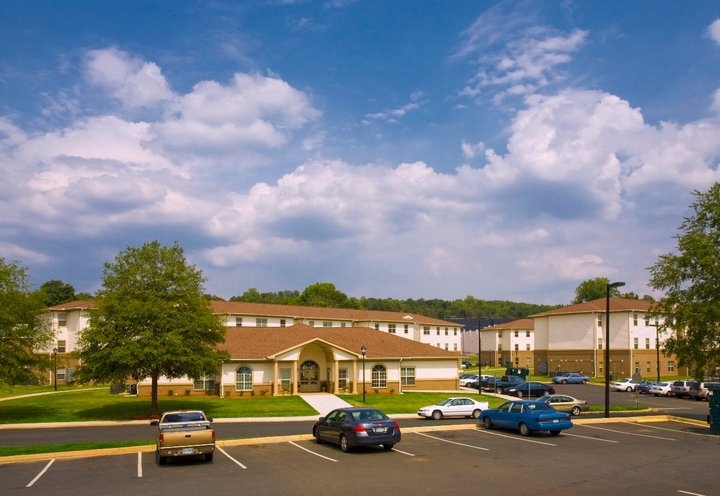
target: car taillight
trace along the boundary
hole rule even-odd
[[[160,434],[159,436],[159,440],[161,443],[164,442],[164,434]]]
[[[355,433],[366,432],[364,425],[360,424],[356,424],[353,430]]]
[[[216,433],[213,429],[212,434],[212,438],[214,441],[216,437]]]
[[[395,431],[399,431],[400,430],[400,426],[399,426],[398,422],[394,422],[393,428]]]

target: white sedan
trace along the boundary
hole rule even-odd
[[[659,382],[651,386],[649,390],[649,394],[653,394],[655,396],[672,396],[672,382]]]
[[[626,378],[616,381],[612,381],[609,386],[609,388],[615,391],[619,391],[634,392],[637,385],[632,378]]]
[[[458,417],[479,418],[482,411],[488,409],[488,402],[482,402],[466,397],[451,397],[436,403],[438,404],[423,407],[418,410],[418,415],[427,419],[439,420],[445,417],[449,417],[453,416]]]

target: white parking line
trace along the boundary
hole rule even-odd
[[[707,496],[707,495],[699,493],[697,493],[681,490],[677,490],[678,493],[684,494],[692,496]]]
[[[52,459],[43,469],[31,482],[26,485],[27,488],[32,487],[37,480],[39,480],[55,461],[55,459]]]
[[[589,425],[585,424],[582,427],[607,431],[631,436],[644,437],[662,440],[676,441],[676,439],[650,435],[644,434],[635,433],[627,432],[615,429],[604,428],[602,427]]]
[[[414,457],[417,456],[411,453],[400,450],[396,448],[393,448],[392,451],[395,451],[401,454],[403,454],[412,457]]]
[[[138,478],[142,478],[143,474],[142,473],[142,452],[138,452],[137,467]]]
[[[416,434],[448,443],[479,450],[489,451],[489,448],[480,447],[464,443],[456,442],[457,441],[452,441],[420,432],[416,432]]]
[[[220,447],[216,447],[216,449],[222,453],[228,458],[243,469],[247,469],[247,467],[224,450]]]
[[[333,462],[337,462],[339,460],[331,458],[330,458],[303,447],[299,445],[292,441],[289,441],[289,445],[290,444],[307,452],[314,455],[319,457]]]
[[[603,442],[614,443],[618,443],[619,441],[604,439],[594,437],[590,436],[586,436],[575,434],[567,433],[567,432],[562,435],[565,436],[572,437],[576,437],[586,439]]]
[[[550,446],[557,446],[556,444],[530,439],[526,437],[519,437],[516,435],[509,435],[485,429],[485,430],[480,429],[471,431],[473,432],[491,435],[519,441]]]

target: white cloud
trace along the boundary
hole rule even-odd
[[[172,99],[173,95],[160,69],[156,64],[142,61],[114,48],[92,50],[87,53],[86,72],[89,80],[92,84],[109,89],[113,96],[122,102],[124,106],[131,108],[151,106],[163,101]]]
[[[708,28],[708,34],[713,41],[720,46],[720,19],[717,19],[711,23]]]

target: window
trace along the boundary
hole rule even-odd
[[[444,348],[445,350],[449,350],[449,346],[448,343],[445,343]]]
[[[645,349],[650,349],[650,338],[645,338]]]
[[[633,315],[633,325],[636,326],[638,325],[638,315],[639,314],[635,313]]]
[[[650,324],[650,317],[647,315],[645,315],[644,322],[645,326],[649,326]]]
[[[347,327],[346,326],[346,322],[341,322],[341,325],[339,325],[343,328]]]
[[[242,327],[243,323],[243,321],[242,317],[235,317],[235,326],[238,327]]]
[[[314,327],[315,326],[315,322],[312,320],[311,319],[308,323],[308,324],[310,327]]]
[[[246,366],[242,366],[236,370],[236,385],[235,387],[237,391],[249,391],[253,389],[252,376],[252,369]]]
[[[598,338],[598,349],[600,350],[604,349],[603,348],[602,338]]]
[[[514,337],[517,337],[515,338],[519,337],[519,332],[520,331],[516,330],[514,332]]]
[[[634,349],[638,349],[638,338],[636,337],[634,338],[633,339],[633,345]]]
[[[514,346],[514,350],[517,351],[519,351],[519,345],[516,343]]]
[[[440,328],[438,327],[436,327],[436,335],[438,335],[439,337],[440,333]]]
[[[667,364],[667,368],[668,372],[674,372],[675,370],[675,365],[674,361],[668,361]]]
[[[408,324],[404,324],[404,334],[408,334],[409,330],[409,326]]]
[[[598,371],[599,375],[602,375],[603,373],[603,362],[599,362],[598,365]]]
[[[448,336],[449,334],[449,329],[447,326],[445,329],[445,336]]]
[[[649,373],[651,372],[651,363],[650,361],[646,361],[646,372]]]
[[[529,343],[527,343],[526,346],[526,351],[530,351],[531,347]]]
[[[415,367],[401,367],[401,385],[406,386],[415,386]]]
[[[372,367],[372,388],[387,388],[387,371],[385,366],[379,364]]]
[[[423,334],[426,335],[430,335],[430,327],[428,326],[424,326],[423,329]]]
[[[530,330],[526,331],[526,337],[528,337],[529,339],[530,335],[530,331],[528,331]]]
[[[65,353],[66,351],[66,341],[64,340],[58,340],[57,343],[57,352],[60,353]]]
[[[256,318],[256,327],[267,327],[267,318]]]
[[[598,315],[597,321],[597,325],[598,327],[602,327],[602,315]]]
[[[502,337],[502,331],[498,331],[498,339],[501,339]]]
[[[375,323],[374,328],[376,329],[374,330],[378,330],[380,329],[380,325],[379,323]]]
[[[501,343],[499,344],[498,345],[498,351],[502,351],[503,348]]]
[[[454,343],[453,348],[454,351],[457,351],[457,343]]]
[[[283,392],[291,392],[291,385],[292,369],[288,368],[279,368],[280,382],[280,387]]]
[[[323,321],[323,327],[332,327],[333,325],[332,321]]]
[[[348,383],[347,376],[348,378],[348,369],[346,368],[339,368],[338,373],[338,386],[340,389],[344,389],[347,387]]]
[[[389,324],[388,328],[388,332],[391,334],[396,334],[396,324]]]
[[[286,319],[281,319],[280,322],[280,327],[286,327]]]
[[[208,376],[204,376],[199,379],[195,380],[194,379],[193,390],[213,391],[215,387],[214,378],[206,377]]]
[[[640,362],[635,362],[635,373],[640,373]]]
[[[64,368],[58,368],[57,371],[57,380],[64,381],[66,378],[66,369]]]
[[[58,313],[57,314],[58,326],[60,327],[64,327],[68,324],[66,320],[67,316],[65,312],[60,312]]]

